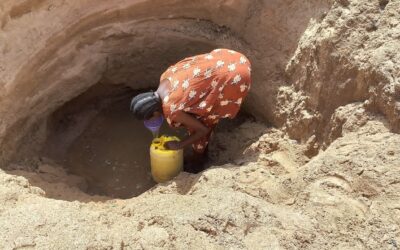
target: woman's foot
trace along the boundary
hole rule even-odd
[[[194,163],[195,162],[192,162],[184,164],[184,171],[190,173],[196,174],[202,172],[204,170],[204,166],[206,166],[203,164],[198,162]]]
[[[207,162],[207,154],[205,153],[201,154],[194,152],[193,151],[192,155],[184,159],[184,171],[187,172],[196,174],[204,170],[205,170],[205,166]]]

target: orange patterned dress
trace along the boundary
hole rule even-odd
[[[180,110],[193,115],[206,126],[213,129],[220,119],[225,118],[234,118],[240,109],[240,107],[250,88],[251,84],[251,65],[248,59],[242,54],[233,50],[223,49],[216,49],[208,53],[186,58],[171,66],[162,74],[160,80],[169,79],[168,94],[163,100],[163,113],[170,126],[176,127],[180,127],[181,124],[174,122],[176,112]],[[193,145],[195,151],[200,153],[204,152],[212,132]],[[194,132],[189,130],[189,134]]]

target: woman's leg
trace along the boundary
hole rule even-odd
[[[187,156],[185,160],[184,169],[187,172],[194,173],[198,173],[204,170],[208,159],[207,154],[208,156],[208,145],[210,138],[212,134],[212,130],[211,129],[210,133],[198,142],[192,145],[192,148],[190,152]]]

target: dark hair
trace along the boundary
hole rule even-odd
[[[148,92],[140,94],[139,94],[132,98],[130,106],[130,109],[134,114],[136,118],[142,120],[151,118],[154,112],[158,111],[161,112],[162,108],[161,101],[158,95],[154,92]]]

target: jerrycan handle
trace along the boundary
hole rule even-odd
[[[174,136],[167,136],[163,135],[163,136],[153,139],[152,144],[152,145],[155,149],[162,150],[168,150],[165,147],[165,143],[169,141],[179,141],[179,138]]]

